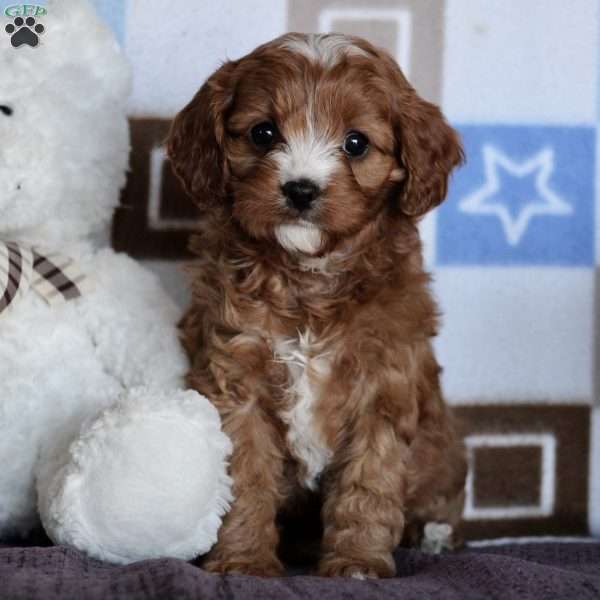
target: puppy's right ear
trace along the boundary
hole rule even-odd
[[[207,206],[224,198],[227,173],[223,148],[225,133],[224,114],[233,101],[233,74],[236,62],[227,62],[208,79],[187,106],[177,114],[172,123],[167,140],[167,152],[174,171],[182,182],[186,190],[199,206]]]

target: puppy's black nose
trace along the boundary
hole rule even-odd
[[[301,212],[309,209],[313,202],[318,196],[320,191],[317,185],[307,179],[302,179],[295,181],[289,181],[282,186],[282,190],[287,200],[289,206],[292,207]]]

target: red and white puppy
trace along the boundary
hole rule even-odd
[[[323,575],[390,576],[396,572],[391,550],[404,538],[417,542],[427,521],[444,521],[456,529],[462,509],[465,466],[462,448],[440,390],[438,366],[430,343],[437,326],[437,312],[422,265],[417,219],[444,199],[449,173],[463,159],[459,139],[437,108],[419,97],[388,54],[361,39],[340,35],[289,34],[263,45],[244,58],[224,64],[175,118],[167,145],[173,167],[202,211],[200,231],[191,244],[199,259],[194,269],[193,302],[182,325],[185,344],[192,362],[188,383],[214,401],[235,448],[231,461],[235,500],[205,565],[210,570],[279,575],[277,514],[308,488],[322,495],[323,540],[319,571]]]

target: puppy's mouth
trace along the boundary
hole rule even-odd
[[[275,235],[280,245],[290,252],[297,252],[310,255],[314,255],[318,254],[322,247],[324,242],[324,233],[320,227],[304,219],[298,219],[293,222],[281,224],[275,227]]]

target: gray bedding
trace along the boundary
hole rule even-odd
[[[114,566],[90,559],[75,551],[64,547],[16,547],[0,546],[0,600],[52,600],[60,598],[111,600],[122,599],[203,599],[244,600],[253,598],[278,600],[297,599],[344,600],[353,598],[419,600],[520,599],[540,599],[583,600],[600,598],[600,541],[596,543],[542,543],[498,546],[465,550],[440,556],[428,556],[414,550],[400,549],[396,552],[398,577],[393,579],[365,581],[321,578],[302,574],[280,578],[266,579],[238,575],[220,576],[207,573],[188,563],[173,559],[150,560],[123,567]]]

